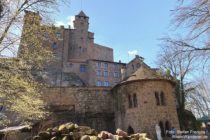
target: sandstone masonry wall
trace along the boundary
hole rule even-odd
[[[49,88],[43,91],[43,98],[44,100],[50,108],[53,113],[53,117],[50,118],[57,118],[53,120],[49,120],[49,121],[58,122],[56,123],[62,122],[66,122],[71,121],[77,123],[81,125],[88,125],[98,130],[107,130],[112,131],[115,129],[114,122],[114,103],[113,98],[111,93],[110,95],[110,88],[99,88],[95,87],[89,88],[83,88],[71,87],[67,88]],[[53,124],[52,122],[48,124]]]

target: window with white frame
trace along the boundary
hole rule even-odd
[[[108,63],[104,63],[104,68],[108,69],[106,68],[108,68]]]
[[[97,70],[96,74],[97,76],[101,76],[101,71],[99,70]]]
[[[102,81],[99,80],[96,82],[96,86],[102,86]]]
[[[119,73],[118,72],[114,72],[114,77],[117,78],[119,77]]]
[[[105,87],[108,87],[110,85],[109,82],[110,81],[105,81],[104,84]]]
[[[99,69],[101,66],[101,62],[97,62],[96,65]]]
[[[104,77],[108,77],[108,71],[104,71]]]

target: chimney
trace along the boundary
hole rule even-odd
[[[139,55],[135,55],[136,59],[137,58],[141,57]]]

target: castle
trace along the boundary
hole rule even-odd
[[[56,123],[70,121],[77,123],[80,125],[88,125],[98,130],[107,130],[112,132],[117,128],[121,128],[129,133],[140,132],[147,132],[151,138],[156,138],[155,129],[156,124],[158,124],[162,131],[162,137],[166,136],[165,131],[170,129],[172,127],[179,129],[179,123],[177,115],[175,93],[174,94],[175,83],[169,78],[159,74],[157,69],[150,68],[147,64],[144,63],[144,59],[137,55],[130,63],[114,62],[113,57],[113,49],[94,43],[94,33],[88,31],[89,21],[89,17],[82,11],[77,15],[75,17],[74,24],[74,28],[56,27],[55,34],[58,40],[54,41],[50,40],[49,36],[47,32],[43,32],[43,46],[51,47],[53,52],[54,57],[51,63],[46,66],[46,73],[45,80],[50,86],[43,91],[43,98],[52,112],[52,115],[42,123],[42,127],[46,127]],[[38,17],[37,25],[42,26],[40,23],[41,19],[37,13],[26,11],[25,21],[29,15],[34,15],[34,19]],[[23,26],[27,26],[28,22],[25,22]]]

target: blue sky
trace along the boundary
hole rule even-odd
[[[161,42],[158,39],[170,33],[171,31],[170,26],[171,18],[171,14],[170,10],[174,9],[176,5],[176,0],[155,0],[151,1],[147,0],[107,0],[72,0],[69,6],[60,5],[60,12],[56,14],[55,19],[57,23],[69,24],[71,17],[77,14],[82,10],[90,17],[89,22],[90,23],[89,30],[95,33],[95,42],[102,45],[113,48],[115,61],[123,60],[121,62],[127,62],[132,59],[135,55],[128,55],[128,52],[135,54],[137,52],[137,54],[145,58],[145,62],[149,64],[150,66],[155,67],[155,61],[160,50],[159,46]]]

